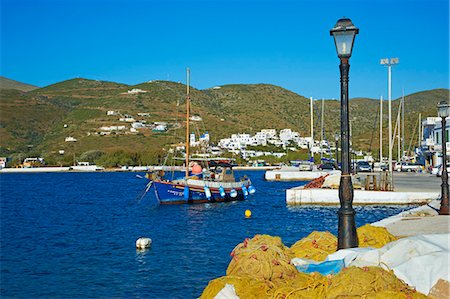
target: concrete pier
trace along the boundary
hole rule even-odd
[[[269,170],[265,172],[265,180],[270,181],[309,181],[326,175],[337,171],[299,171],[297,167],[284,167],[280,169]]]
[[[354,199],[353,203],[357,205],[390,204],[417,204],[429,202],[440,197],[440,185],[441,179],[428,174],[404,173],[394,173],[394,183],[395,191],[376,191],[354,190]],[[303,187],[297,187],[286,190],[286,200],[287,204],[308,204],[331,205],[339,205],[338,189],[323,189],[319,188],[313,189],[303,189]]]
[[[428,202],[439,197],[440,193],[438,192],[402,192],[380,191],[376,191],[354,190],[354,199],[353,204],[358,205],[391,204],[391,205],[408,204],[419,204]],[[286,200],[287,204],[308,204],[331,205],[339,205],[338,189],[304,189],[301,187],[286,190]]]

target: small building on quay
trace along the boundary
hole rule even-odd
[[[428,117],[422,120],[421,125],[421,138],[420,147],[417,151],[419,158],[419,162],[423,163],[426,166],[436,166],[442,164],[442,146],[443,142],[446,142],[446,152],[448,157],[450,154],[450,149],[449,134],[450,128],[449,119],[447,118],[445,130],[445,141],[443,140],[442,135],[442,121],[440,117]]]

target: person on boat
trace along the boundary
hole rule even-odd
[[[194,176],[198,178],[201,178],[202,176],[202,168],[197,162],[193,162],[191,168],[191,174]]]

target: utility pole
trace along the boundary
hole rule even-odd
[[[391,112],[392,114],[391,99],[391,91],[392,87],[391,82],[391,66],[399,63],[399,59],[397,58],[383,58],[385,59],[381,59],[380,64],[383,65],[387,65],[388,69],[388,123],[389,145],[389,176],[388,180],[389,186],[388,190],[393,190],[393,176],[392,155],[392,123],[391,116],[392,118]]]

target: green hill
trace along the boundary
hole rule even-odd
[[[15,89],[21,91],[30,91],[35,89],[39,87],[35,86],[10,79],[6,78],[7,77],[0,76],[0,89]]]
[[[184,141],[185,129],[185,101],[186,85],[168,81],[152,81],[131,86],[119,83],[76,78],[26,92],[15,90],[0,90],[0,154],[16,156],[42,155],[54,164],[71,164],[74,156],[79,157],[84,153],[108,153],[115,156],[122,163],[144,164],[161,158],[161,149],[166,148],[172,144]],[[209,132],[213,142],[236,133],[254,133],[265,128],[283,129],[288,128],[298,131],[304,136],[310,136],[309,99],[278,86],[267,84],[233,84],[202,90],[191,87],[191,114],[201,115],[203,122],[193,122],[192,131]],[[379,101],[375,99],[361,98],[350,100],[350,113],[354,148],[378,152],[378,117]],[[424,117],[436,115],[436,106],[439,101],[448,99],[449,89],[436,89],[406,96],[406,141],[413,136],[419,113]],[[333,140],[334,133],[339,132],[340,102],[335,100],[326,100],[324,119],[326,139]],[[162,133],[153,132],[149,129],[141,130],[137,133],[130,132],[130,124],[119,120],[124,114],[148,123],[165,122],[169,123],[169,131]],[[320,136],[321,101],[315,101],[315,139]],[[100,127],[126,126],[126,130],[114,131],[108,135]],[[393,101],[393,121],[395,121],[399,99]],[[387,102],[384,106],[385,132],[387,136]],[[77,142],[65,142],[65,137],[74,137]],[[107,111],[116,111],[119,115],[107,115]],[[64,149],[64,156],[58,153]]]

